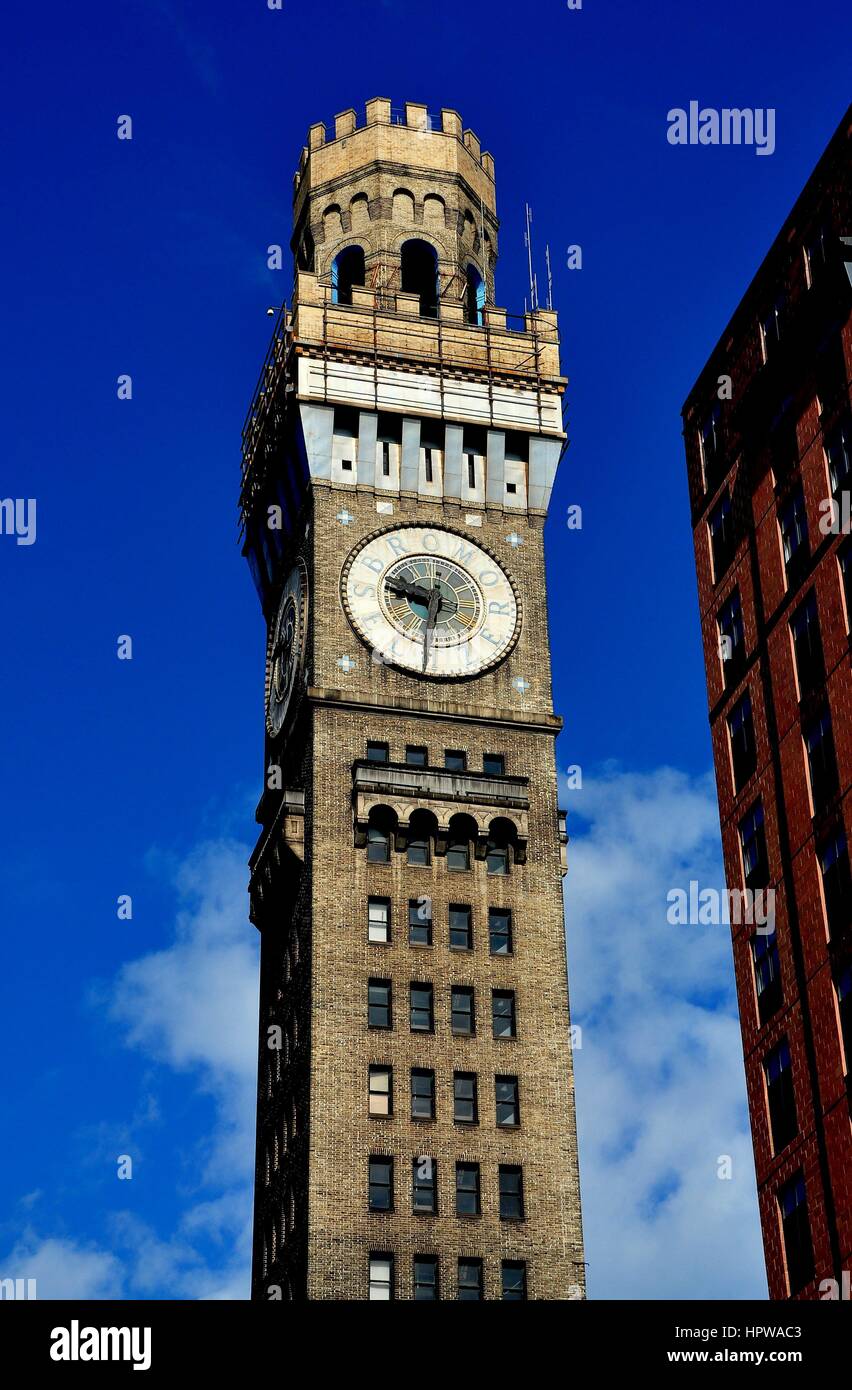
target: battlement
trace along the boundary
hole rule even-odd
[[[479,137],[470,129],[465,130],[459,112],[446,108],[435,114],[422,104],[406,102],[402,108],[394,108],[388,98],[374,98],[366,103],[363,122],[359,123],[353,107],[335,116],[332,134],[323,122],[312,125],[294,177],[293,195],[295,204],[305,184],[320,184],[333,177],[339,168],[351,169],[366,161],[379,143],[386,158],[425,168],[446,168],[448,161],[446,147],[452,140],[465,152],[460,163],[471,172],[476,171],[477,191],[490,207],[494,206],[494,161],[490,152],[482,152]],[[345,159],[337,159],[341,142],[347,142]]]

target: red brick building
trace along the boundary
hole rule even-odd
[[[731,927],[769,1292],[772,1299],[826,1297],[825,1279],[848,1289],[852,1258],[852,886],[849,855],[852,836],[852,687],[849,628],[852,623],[852,396],[852,210],[849,203],[852,114],[849,109],[709,359],[683,409],[701,619],[726,875],[729,889],[774,889],[776,930],[768,933],[747,922]]]

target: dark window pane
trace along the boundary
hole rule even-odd
[[[852,966],[847,966],[841,973],[836,984],[842,1038],[845,1057],[845,1063],[847,1076],[852,1074]]]
[[[393,1160],[389,1158],[371,1157],[369,1161],[369,1210],[374,1211],[389,1211],[393,1209]]]
[[[422,1031],[431,1032],[433,1028],[433,994],[431,985],[411,985],[410,990],[410,1025],[412,1031]]]
[[[459,1259],[458,1266],[458,1285],[457,1296],[458,1300],[473,1301],[483,1300],[483,1273],[481,1260],[473,1260]]]
[[[459,949],[472,949],[472,933],[471,910],[469,906],[450,905],[449,910],[449,934],[450,946]]]
[[[387,763],[389,760],[389,744],[382,742],[368,741],[367,746],[367,759],[373,762],[382,763]]]
[[[500,1218],[504,1220],[521,1220],[524,1216],[523,1181],[522,1170],[519,1166],[501,1166],[499,1168],[499,1190]]]
[[[407,861],[409,865],[428,865],[430,861],[430,841],[426,838],[409,839],[407,853]]]
[[[811,787],[815,815],[821,813],[826,807],[838,790],[838,774],[830,712],[826,709],[807,730],[805,738],[809,764]]]
[[[453,986],[451,990],[451,1027],[453,1034],[462,1035],[471,1035],[475,1034],[474,992],[472,988]]]
[[[792,1065],[788,1041],[784,1039],[766,1058],[764,1064],[766,1079],[768,1104],[774,1153],[779,1153],[797,1134],[797,1119],[793,1083]]]
[[[509,871],[509,856],[507,847],[493,840],[489,840],[486,853],[487,873],[497,875],[506,875]]]
[[[831,490],[835,497],[844,489],[848,490],[852,468],[852,420],[843,417],[825,438],[825,452],[828,465]]]
[[[800,575],[802,563],[807,559],[808,550],[808,533],[804,497],[800,484],[783,505],[779,514],[779,521],[784,559],[788,577],[791,583]]]
[[[852,884],[846,836],[842,827],[838,827],[820,847],[819,857],[829,934],[834,938],[849,922],[852,905]]]
[[[409,943],[415,945],[432,945],[432,908],[431,899],[427,897],[409,900],[409,911],[408,915],[409,927]]]
[[[424,1069],[413,1069],[411,1073],[411,1115],[413,1119],[430,1120],[434,1119],[435,1113],[435,1080],[433,1071]]]
[[[496,1116],[498,1126],[513,1126],[519,1124],[520,1120],[517,1077],[511,1076],[496,1076],[495,1083]]]
[[[501,1267],[502,1283],[502,1301],[524,1301],[527,1297],[526,1268],[525,1262],[519,1261],[502,1261]]]
[[[754,966],[759,1021],[762,1026],[775,1013],[782,1003],[782,993],[780,963],[776,934],[774,930],[770,935],[756,934],[751,941]]]
[[[453,1079],[454,1091],[454,1119],[455,1123],[474,1124],[478,1123],[477,1079],[475,1074],[456,1072]]]
[[[410,766],[428,766],[428,756],[427,749],[422,746],[408,746],[406,749],[406,763]]]
[[[512,954],[512,915],[508,909],[489,909],[489,947],[491,954],[498,955]]]
[[[506,991],[492,991],[492,1004],[493,1034],[495,1038],[513,1038],[516,1034],[515,1005],[514,992]]]
[[[438,1273],[438,1262],[436,1258],[430,1257],[414,1257],[414,1301],[435,1301],[439,1299]]]
[[[795,655],[796,671],[800,696],[811,691],[824,682],[825,670],[817,607],[816,595],[812,590],[803,603],[799,605],[790,623]]]
[[[429,1156],[414,1157],[412,1164],[412,1206],[415,1213],[435,1214],[437,1210],[437,1161]]]
[[[788,1280],[791,1294],[797,1293],[813,1278],[814,1266],[812,1243],[808,1216],[805,1185],[803,1175],[798,1173],[778,1191],[778,1199],[781,1215]]]
[[[727,489],[711,511],[708,521],[715,583],[718,583],[727,568],[733,553],[733,527],[730,496]]]
[[[447,868],[451,870],[466,870],[470,868],[470,846],[468,841],[453,840],[449,843],[446,856]]]
[[[756,748],[751,701],[748,691],[736,705],[728,719],[728,723],[734,775],[735,788],[738,792],[756,769]]]
[[[370,980],[368,986],[368,1022],[370,1027],[381,1028],[391,1028],[391,985],[389,981]]]
[[[742,851],[745,884],[747,888],[754,890],[767,887],[769,882],[768,858],[765,831],[763,806],[761,802],[757,802],[740,824],[739,829]]]
[[[492,776],[497,776],[501,777],[505,775],[505,760],[503,755],[493,754],[486,753],[483,757],[483,770],[485,774]]]
[[[734,685],[742,674],[745,663],[745,646],[743,617],[739,591],[735,589],[720,610],[717,619],[719,635],[719,646],[726,686]]]
[[[461,772],[466,771],[466,755],[463,751],[457,750],[446,750],[444,757],[444,765],[446,770]]]
[[[390,862],[390,837],[386,831],[376,826],[370,825],[368,829],[367,858],[369,862],[382,863]]]
[[[478,1216],[480,1212],[480,1170],[478,1164],[462,1163],[456,1163],[456,1214],[462,1216]]]

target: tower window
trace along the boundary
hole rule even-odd
[[[849,924],[852,905],[852,886],[847,841],[843,826],[837,828],[822,845],[818,854],[821,873],[826,915],[830,936],[835,937]]]
[[[435,1078],[434,1071],[430,1069],[411,1069],[411,1119],[416,1120],[435,1120]]]
[[[393,1283],[394,1263],[393,1256],[389,1254],[371,1254],[369,1258],[369,1301],[390,1301],[393,1297]]]
[[[486,290],[482,277],[472,264],[466,268],[466,311],[468,323],[481,326],[483,322],[483,314],[486,297]]]
[[[454,1116],[454,1123],[474,1125],[478,1123],[477,1077],[474,1073],[455,1072],[453,1078],[454,1100]]]
[[[371,1212],[393,1211],[393,1158],[383,1156],[371,1156],[369,1160],[368,1189],[368,1205]]]
[[[391,911],[390,899],[384,898],[376,898],[370,897],[368,901],[368,941],[377,944],[384,944],[390,941]]]
[[[465,752],[458,750],[446,750],[444,756],[444,766],[446,770],[457,772],[466,772],[467,760]]]
[[[366,751],[367,760],[374,763],[385,764],[389,763],[389,746],[386,742],[368,741]]]
[[[412,1160],[412,1208],[415,1213],[437,1214],[437,1161],[429,1156],[418,1156]]]
[[[492,955],[512,955],[512,915],[509,909],[493,909],[489,910],[489,950]]]
[[[720,460],[721,428],[721,405],[716,403],[702,424],[699,433],[700,450],[705,486],[711,481],[716,467]]]
[[[797,1293],[813,1278],[814,1272],[813,1250],[808,1216],[805,1184],[803,1175],[800,1171],[778,1191],[778,1202],[781,1221],[790,1295]]]
[[[365,283],[365,257],[363,248],[357,245],[344,248],[335,258],[332,263],[331,274],[332,303],[346,305],[352,305],[352,291],[355,286],[363,287]]]
[[[516,1022],[515,991],[506,991],[492,990],[492,1029],[494,1038],[513,1038],[517,1037]]]
[[[387,1117],[392,1115],[393,1111],[392,1096],[392,1069],[386,1066],[370,1065],[369,1070],[369,1115],[374,1116]]]
[[[464,1301],[479,1301],[483,1299],[483,1268],[481,1259],[459,1258],[458,1263],[457,1288],[457,1300]]]
[[[759,1022],[762,1027],[782,1004],[782,990],[779,953],[776,932],[767,935],[755,934],[751,939]]]
[[[414,1301],[439,1301],[439,1288],[438,1261],[436,1257],[415,1256],[413,1264],[413,1287]]]
[[[477,483],[476,474],[476,456],[472,453],[466,453],[468,477],[468,489],[472,491],[476,490]]]
[[[451,986],[451,1030],[454,1035],[465,1036],[473,1036],[475,1032],[475,1011],[474,992],[473,987]]]
[[[419,311],[422,316],[437,317],[438,305],[438,271],[437,254],[430,244],[421,240],[415,239],[403,243],[400,252],[402,293],[415,294],[419,296]]]
[[[424,449],[424,460],[426,483],[433,483],[433,472],[432,449],[428,447]]]
[[[728,722],[735,790],[739,791],[748,780],[756,768],[756,749],[752,709],[750,696],[747,691],[731,712]]]
[[[740,823],[739,827],[745,886],[751,890],[765,888],[769,882],[768,856],[762,803],[759,799]]]
[[[369,1027],[379,1029],[390,1029],[392,1025],[392,986],[390,980],[371,979],[368,983],[368,1021]]]
[[[427,897],[422,897],[417,899],[410,899],[408,912],[409,930],[409,945],[432,946],[432,908],[431,899]]]
[[[708,524],[714,575],[714,581],[718,583],[729,565],[733,550],[733,526],[730,495],[727,488],[709,515]]]
[[[382,459],[381,457],[382,467],[382,473],[384,477],[390,477],[390,442],[386,440],[381,442]]]
[[[789,584],[793,583],[797,577],[808,552],[808,534],[804,495],[801,485],[798,485],[780,510],[779,523],[785,567]]]
[[[456,1162],[456,1215],[461,1216],[472,1217],[481,1215],[480,1182],[480,1164],[472,1163]]]
[[[770,1123],[774,1154],[780,1153],[795,1136],[798,1130],[793,1081],[791,1055],[786,1037],[769,1053],[764,1062]]]
[[[499,1127],[516,1127],[520,1122],[518,1080],[516,1076],[498,1075],[495,1079],[496,1120]]]
[[[469,950],[473,948],[471,907],[467,906],[449,905],[449,944],[452,949]]]
[[[527,1286],[526,1265],[525,1261],[511,1261],[505,1260],[501,1262],[502,1301],[525,1301],[527,1297]]]
[[[488,875],[507,875],[509,871],[509,855],[508,846],[500,839],[495,837],[488,840],[486,852],[486,862]]]
[[[384,825],[373,822],[368,826],[367,837],[367,858],[370,863],[388,863],[390,859],[390,833]]]
[[[503,755],[489,753],[483,755],[483,773],[490,776],[501,777],[505,775],[505,759]]]
[[[411,1031],[424,1032],[434,1032],[433,988],[431,984],[412,983],[410,987],[410,1025]]]
[[[521,1166],[512,1165],[499,1165],[499,1204],[501,1220],[524,1220],[523,1178]]]
[[[424,746],[416,746],[408,745],[406,748],[406,765],[412,766],[424,767],[428,765],[428,749]]]

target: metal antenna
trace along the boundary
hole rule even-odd
[[[533,215],[529,204],[525,204],[525,220],[526,224],[525,237],[525,242],[528,252],[528,260],[531,306],[533,312],[538,309],[537,290],[532,261],[532,244],[531,227]]]
[[[545,255],[547,268],[548,291],[547,298],[547,306],[548,310],[553,310],[553,296],[552,292],[553,286],[552,269],[549,244],[546,247]]]

